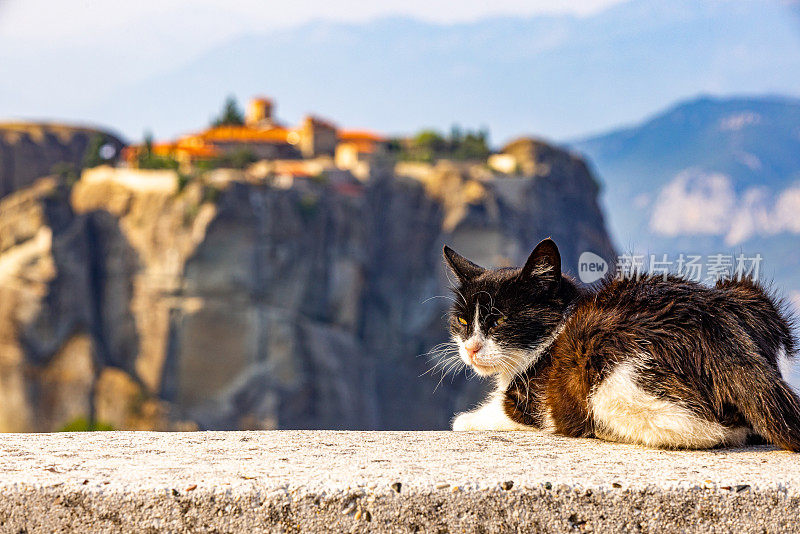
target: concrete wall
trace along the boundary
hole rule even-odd
[[[598,441],[556,437],[535,432],[512,433],[271,431],[264,432],[27,434],[0,435],[0,532],[323,532],[624,532],[796,532],[800,515],[800,456],[766,447],[702,451],[663,451]]]

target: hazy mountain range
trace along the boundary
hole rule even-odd
[[[796,4],[747,0],[677,1],[633,0],[585,17],[572,15],[496,18],[446,25],[400,17],[379,19],[361,23],[319,21],[292,28],[244,35],[185,59],[177,68],[169,49],[154,54],[152,43],[142,43],[140,50],[119,51],[120,43],[99,42],[79,48],[52,47],[46,54],[8,46],[0,51],[0,115],[91,121],[117,128],[130,139],[139,139],[146,128],[162,138],[204,126],[230,92],[244,100],[257,93],[276,97],[280,116],[293,123],[305,112],[316,112],[345,126],[366,127],[392,133],[410,132],[424,126],[447,128],[456,122],[469,127],[489,126],[496,144],[524,132],[561,140],[635,121],[674,101],[704,92],[722,94],[795,93],[800,85],[800,32]],[[136,57],[136,69],[125,67]]]
[[[780,97],[716,99],[705,97],[678,104],[639,125],[573,143],[574,147],[590,156],[608,184],[607,200],[613,218],[612,225],[619,239],[641,236],[641,230],[661,236],[704,235],[719,237],[726,245],[739,245],[752,239],[785,233],[794,234],[800,232],[800,220],[797,215],[800,205],[800,100]],[[642,216],[646,219],[646,228],[641,228]]]
[[[762,275],[772,280],[800,306],[800,100],[782,97],[740,98],[722,99],[705,97],[681,103],[638,125],[572,143],[572,147],[591,157],[604,183],[604,201],[611,230],[620,251],[663,254],[692,253],[706,254],[723,253],[761,254],[764,258]]]

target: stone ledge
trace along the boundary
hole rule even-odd
[[[0,434],[3,452],[0,482],[0,531],[200,532],[427,531],[624,531],[665,532],[794,531],[800,516],[800,456],[766,447],[701,451],[661,451],[599,441],[563,438],[534,432],[515,433],[275,431],[271,432]]]

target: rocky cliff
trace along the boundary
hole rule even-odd
[[[171,172],[98,168],[87,171],[71,189],[50,178],[0,200],[0,431],[49,431],[85,419],[121,428],[242,428],[421,429],[445,428],[453,412],[475,401],[483,384],[463,376],[440,378],[424,354],[447,337],[445,323],[447,280],[440,256],[443,242],[488,265],[522,262],[536,241],[549,234],[559,241],[566,271],[575,270],[578,254],[587,249],[609,257],[613,253],[597,203],[597,185],[581,160],[554,149],[546,166],[527,176],[505,177],[491,175],[483,167],[451,164],[393,168],[376,165],[365,185],[334,175],[287,184],[231,171],[194,179],[185,185]]]
[[[55,124],[23,122],[17,123],[0,123],[0,198],[30,185],[38,178],[51,174],[59,167],[65,172],[80,172],[88,148],[95,137],[100,136],[113,150],[107,159],[115,160],[124,144],[120,138],[109,132],[91,128],[85,128]]]

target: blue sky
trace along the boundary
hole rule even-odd
[[[515,0],[435,2],[428,0],[385,0],[267,2],[252,0],[139,0],[135,2],[71,0],[0,0],[0,118],[48,119],[109,125],[133,139],[152,126],[158,136],[170,136],[206,123],[228,92],[244,100],[257,91],[276,97],[281,115],[292,122],[308,111],[319,111],[347,124],[397,132],[424,126],[447,128],[455,121],[470,127],[489,125],[498,142],[515,133],[533,133],[555,138],[567,138],[637,120],[678,100],[699,94],[781,93],[798,95],[800,72],[800,29],[789,2],[781,0],[576,0],[569,1]],[[263,45],[302,27],[316,29],[314,21],[338,21],[352,26],[326,26],[336,32],[366,33],[378,18],[403,14],[428,25],[405,24],[409,32],[425,31],[419,42],[443,50],[474,30],[478,41],[485,30],[496,32],[486,41],[489,55],[474,63],[461,60],[456,49],[431,61],[416,50],[430,95],[449,91],[452,97],[439,102],[423,93],[405,109],[368,108],[349,86],[339,94],[318,94],[309,88],[316,82],[308,71],[297,72],[297,79],[272,84],[273,76],[251,81],[244,72],[232,72],[221,82],[197,66],[255,37]],[[521,22],[509,29],[532,28],[543,37],[519,35],[520,44],[510,59],[500,47],[516,45],[497,37],[508,20]],[[363,62],[369,51],[361,51],[352,57],[334,57],[343,73],[374,78]],[[178,73],[209,81],[193,85],[188,99],[176,91]],[[394,95],[396,80],[376,78],[369,91]],[[730,29],[713,27],[716,14],[729,12]],[[520,76],[494,67],[507,60],[515,61]],[[285,69],[302,58],[289,58],[284,63],[263,67]],[[746,27],[752,17],[764,19],[761,29]],[[473,22],[506,16],[493,26]],[[390,37],[402,45],[404,37],[399,29]],[[363,43],[374,45],[376,40],[360,34]],[[543,16],[541,24],[530,24],[535,16]],[[259,57],[251,57],[248,65],[258,64]],[[488,102],[484,111],[475,102]],[[302,46],[302,34],[293,37]]]
[[[117,57],[144,71],[134,60],[137,53],[158,54],[157,66],[182,61],[239,35],[300,25],[315,19],[351,22],[359,22],[390,15],[404,15],[432,22],[445,23],[463,22],[490,16],[527,16],[539,14],[567,13],[586,16],[627,0],[481,0],[463,0],[456,2],[432,2],[428,0],[354,0],[333,2],[321,0],[268,1],[258,0],[139,0],[134,2],[85,0],[0,0],[0,44],[17,49],[24,48],[33,53],[46,53],[56,49],[76,49],[93,46],[115,49]]]
[[[70,62],[68,53],[93,54],[107,59],[121,81],[133,82],[176,67],[238,36],[300,25],[318,19],[349,22],[362,22],[389,15],[403,15],[439,23],[453,23],[500,15],[525,16],[540,14],[565,13],[586,16],[626,0],[469,0],[453,2],[432,2],[428,0],[354,0],[333,2],[324,0],[263,1],[259,0],[137,0],[132,2],[121,0],[0,0],[0,73],[10,75],[36,75],[37,63],[45,66]],[[30,69],[19,68],[3,73],[3,58],[24,58]],[[6,60],[6,70],[16,62]]]
[[[428,0],[353,0],[333,2],[324,0],[266,1],[252,0],[139,0],[135,2],[84,0],[0,0],[0,33],[22,39],[42,41],[55,45],[71,40],[94,39],[105,30],[139,21],[166,18],[199,44],[208,38],[209,29],[213,26],[212,39],[218,35],[296,25],[318,18],[345,21],[362,21],[381,16],[399,14],[436,22],[461,22],[494,15],[511,15],[526,16],[545,13],[572,13],[580,15],[595,13],[626,0],[496,0],[489,2],[482,0],[469,0],[432,2]],[[226,15],[212,19],[209,15],[222,13]]]

